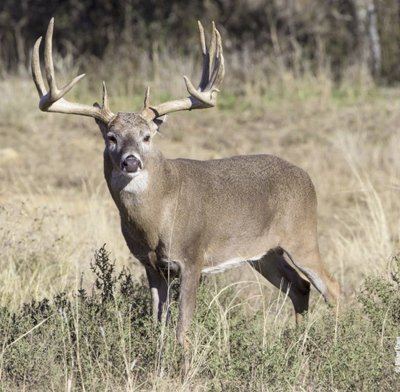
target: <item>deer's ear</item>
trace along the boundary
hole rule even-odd
[[[106,132],[107,126],[104,122],[95,118],[96,123],[99,127],[100,131],[104,134]],[[96,102],[92,105],[95,107],[101,109],[101,106]]]
[[[167,119],[167,115],[163,115],[165,116],[162,116],[153,120],[151,123],[151,128],[153,132],[158,132],[161,126],[161,125],[165,123]]]

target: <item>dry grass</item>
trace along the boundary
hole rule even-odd
[[[400,161],[398,157],[400,138],[397,128],[399,121],[399,93],[393,90],[374,89],[358,92],[343,88],[337,92],[330,91],[329,100],[321,92],[324,84],[317,81],[314,95],[306,99],[299,95],[272,101],[260,97],[238,103],[230,110],[212,110],[171,115],[157,143],[166,156],[210,159],[239,154],[269,153],[283,157],[308,171],[316,186],[319,200],[320,232],[320,247],[326,263],[340,280],[345,303],[352,298],[366,276],[382,272],[389,257],[399,244],[399,221]],[[2,150],[8,148],[18,153],[0,160],[1,189],[0,194],[2,223],[1,231],[2,257],[1,280],[8,283],[1,287],[1,301],[17,306],[32,296],[40,298],[63,288],[76,285],[82,271],[87,269],[91,254],[106,242],[120,266],[133,264],[138,276],[142,270],[129,254],[119,230],[118,213],[108,193],[102,174],[102,139],[92,119],[40,113],[36,108],[37,100],[33,85],[29,80],[12,79],[0,81],[2,96],[8,97],[0,109]]]
[[[171,115],[156,143],[168,158],[183,157],[198,159],[213,159],[239,154],[267,153],[277,155],[307,170],[316,185],[319,202],[319,232],[321,253],[328,267],[340,281],[344,306],[351,304],[366,277],[383,273],[390,255],[399,248],[400,137],[398,130],[400,93],[396,90],[378,89],[371,86],[334,89],[328,79],[297,81],[289,77],[270,88],[278,92],[286,82],[290,94],[233,98],[229,94],[221,99],[223,109]],[[0,80],[0,89],[3,100],[0,110],[0,194],[0,246],[3,254],[0,263],[0,304],[16,309],[33,298],[52,297],[57,291],[77,289],[84,272],[86,285],[90,286],[89,264],[94,251],[106,242],[120,270],[126,264],[138,278],[144,270],[130,255],[120,232],[118,214],[106,187],[102,172],[102,157],[103,143],[93,119],[39,113],[34,85],[29,79]],[[291,305],[251,270],[247,268],[226,273],[223,283],[216,278],[214,300],[218,304],[219,293],[231,284],[237,293],[228,307],[221,306],[220,320],[223,330],[229,326],[224,317],[233,307],[245,305],[248,309],[261,309],[264,315],[264,340],[273,339],[272,330],[279,336],[282,323],[293,319]],[[153,390],[176,388],[208,389],[190,383],[206,359],[208,350],[216,344],[223,350],[230,332],[223,336],[200,335],[193,336],[195,353],[189,377],[183,385],[176,381],[159,378],[160,364],[155,363],[156,373],[152,377]],[[119,96],[111,102],[113,109],[138,110],[138,99],[128,94]],[[318,318],[324,307],[314,289],[311,320]],[[84,85],[76,93],[86,104],[94,99],[83,92]],[[307,362],[298,373],[307,374]]]

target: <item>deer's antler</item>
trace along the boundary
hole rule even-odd
[[[203,68],[201,80],[197,90],[193,85],[189,79],[184,75],[185,84],[190,96],[186,98],[177,100],[170,101],[154,106],[149,105],[149,88],[146,89],[144,108],[141,114],[148,122],[156,118],[175,111],[210,108],[216,105],[217,95],[225,73],[223,52],[220,34],[213,23],[213,28],[210,48],[206,47],[204,30],[200,22],[198,22],[200,33],[201,46],[203,57]]]
[[[86,105],[67,101],[63,98],[85,74],[79,75],[61,89],[58,89],[56,81],[52,56],[52,41],[54,22],[54,17],[50,21],[46,34],[45,41],[44,61],[46,78],[49,86],[49,92],[46,92],[46,88],[43,79],[40,66],[39,48],[41,43],[42,37],[37,40],[33,49],[31,65],[32,69],[32,76],[40,97],[39,108],[43,111],[82,115],[92,117],[108,124],[116,115],[109,110],[107,93],[104,81],[103,84],[103,107]]]

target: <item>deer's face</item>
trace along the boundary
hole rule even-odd
[[[134,113],[118,113],[115,119],[107,126],[99,121],[98,123],[101,130],[105,141],[105,153],[109,155],[113,164],[115,170],[119,171],[131,177],[133,177],[145,168],[152,148],[152,139],[157,130],[157,125],[154,121],[149,123],[138,114]]]

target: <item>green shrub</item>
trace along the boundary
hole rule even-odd
[[[394,341],[399,334],[399,257],[392,260],[393,268],[389,278],[377,277],[367,279],[359,296],[359,303],[346,310],[337,318],[335,312],[323,305],[298,328],[266,317],[262,311],[250,311],[236,301],[237,295],[233,288],[227,288],[214,295],[211,285],[205,281],[199,288],[196,316],[190,334],[190,372],[185,385],[216,391],[307,390],[368,390],[391,391],[400,390],[399,378],[394,369]],[[182,352],[176,341],[174,332],[177,316],[178,283],[174,285],[170,324],[167,328],[160,325],[154,326],[151,319],[149,290],[145,281],[134,281],[128,269],[117,274],[104,245],[95,255],[91,268],[96,278],[90,294],[81,286],[73,297],[64,291],[50,300],[33,301],[24,305],[19,312],[11,313],[6,307],[0,308],[1,363],[0,390],[64,390],[90,390],[169,389],[173,385],[180,385]]]

